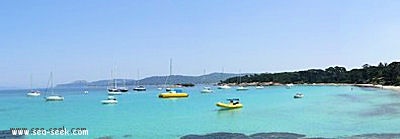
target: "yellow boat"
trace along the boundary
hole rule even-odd
[[[172,92],[168,92],[159,94],[159,98],[176,98],[186,97],[190,96],[186,93],[178,93],[171,91]]]
[[[239,103],[235,104],[237,103],[230,103],[226,104],[228,103],[219,102],[215,104],[217,105],[216,106],[223,108],[231,109],[238,108],[242,108],[243,106],[243,104]]]

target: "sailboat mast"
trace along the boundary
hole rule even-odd
[[[136,85],[139,86],[140,75],[139,68],[137,71],[137,78]]]
[[[172,73],[172,57],[170,60],[170,74],[169,74],[171,77]]]
[[[33,88],[33,84],[32,82],[33,78],[32,80],[32,74],[30,74],[30,90],[34,89]]]
[[[51,83],[50,87],[51,85],[51,91],[53,95],[54,93],[53,80],[53,73],[51,71],[50,76]]]

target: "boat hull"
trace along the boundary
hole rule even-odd
[[[64,97],[58,96],[49,96],[45,98],[47,102],[48,101],[63,101],[64,99]]]
[[[214,91],[212,90],[202,90],[201,93],[212,93]]]
[[[248,90],[248,88],[244,87],[240,87],[235,90],[240,91],[244,91]]]
[[[173,93],[165,92],[167,93],[163,93],[159,94],[159,98],[178,98],[186,97],[190,96],[186,93]]]
[[[122,92],[108,92],[108,95],[122,95]]]
[[[104,104],[116,104],[119,102],[116,100],[102,100],[101,103]]]
[[[40,96],[40,93],[27,93],[27,96],[30,97],[35,97]]]
[[[146,91],[146,88],[134,88],[133,91]]]

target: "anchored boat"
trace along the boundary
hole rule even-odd
[[[239,102],[239,99],[235,98],[233,99],[228,99],[226,100],[230,102],[229,103],[225,103],[221,102],[216,103],[216,106],[226,109],[229,109],[242,108],[243,106],[244,105]]]

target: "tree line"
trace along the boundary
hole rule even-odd
[[[353,69],[347,72],[346,68],[337,66],[333,67],[326,68],[325,70],[319,69],[312,69],[301,71],[292,72],[272,73],[267,73],[247,75],[241,77],[241,83],[262,82],[274,82],[287,84],[288,83],[296,83],[300,84],[305,83],[333,83],[366,84],[370,84],[393,85],[400,85],[400,62],[393,62],[389,64],[378,63],[380,64],[376,66],[372,66],[367,64],[363,65],[361,69]],[[238,83],[238,77],[233,77],[225,80],[220,83]]]

